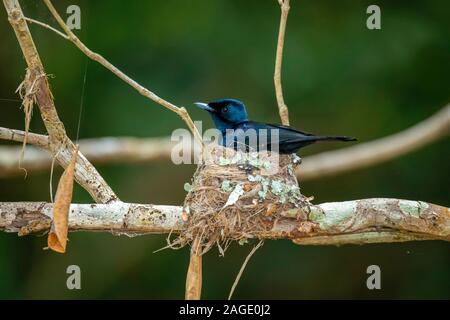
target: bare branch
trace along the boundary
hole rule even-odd
[[[289,2],[291,0],[278,0],[281,10],[281,14],[277,47],[275,65],[274,78],[274,82],[276,94],[280,117],[283,125],[289,125],[289,116],[288,109],[284,101],[281,80],[281,74],[283,53],[285,33],[287,19],[290,7]]]
[[[49,147],[59,164],[66,168],[70,161],[72,155],[75,150],[75,146],[67,136],[64,126],[58,116],[44,68],[41,61],[19,3],[17,0],[3,0],[8,16],[8,20],[14,30],[28,67],[27,76],[25,81],[32,83],[33,91],[33,100],[37,101],[43,121],[49,135]],[[112,190],[96,170],[82,154],[79,154],[76,170],[76,181],[91,194],[95,201],[105,203],[117,200],[117,197]],[[27,82],[24,87],[28,87]]]
[[[178,107],[171,103],[163,99],[151,91],[142,86],[125,74],[102,56],[92,51],[80,41],[78,37],[71,31],[52,4],[50,0],[44,0],[44,1],[48,8],[68,37],[67,39],[73,43],[87,56],[91,59],[99,63],[109,70],[140,93],[140,94],[177,114],[177,115],[181,117],[193,134],[195,139],[199,142],[200,146],[202,146],[202,138],[189,115],[187,111],[184,107]],[[40,25],[45,25],[44,23],[40,23]]]
[[[92,162],[96,164],[129,163],[149,162],[169,159],[173,145],[169,138],[152,138],[113,137],[107,138],[83,139],[79,141],[81,152]],[[29,133],[27,143],[36,145],[38,147],[28,146],[23,160],[21,165],[29,172],[38,172],[50,169],[52,157],[48,144],[48,137],[44,135],[38,135],[33,133]],[[0,146],[0,178],[13,177],[24,173],[18,168],[18,163],[21,147],[11,146]],[[21,142],[23,141],[24,131],[11,129],[0,127],[0,139]]]
[[[18,142],[22,142],[25,140],[25,136],[27,135],[26,142],[30,144],[35,145],[48,150],[50,149],[48,136],[39,134],[29,133],[25,132],[25,131],[6,128],[0,127],[0,139]]]
[[[352,201],[328,203],[312,206],[310,212],[292,210],[284,213],[282,218],[276,219],[270,229],[256,235],[261,239],[289,239],[298,244],[307,245],[326,245],[359,244],[421,240],[441,240],[450,241],[450,212],[448,208],[424,202],[393,199],[365,199]],[[68,228],[73,231],[100,231],[133,236],[137,234],[178,232],[182,230],[181,207],[123,203],[117,202],[109,204],[71,204]],[[11,203],[0,203],[0,229],[9,232],[17,232],[21,235],[45,231],[49,228],[52,215],[52,204],[41,202],[13,202]]]

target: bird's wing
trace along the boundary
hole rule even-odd
[[[250,124],[256,129],[276,129],[280,130],[280,137],[282,134],[287,136],[286,137],[287,139],[290,135],[291,137],[292,138],[297,137],[298,139],[298,135],[311,136],[315,136],[315,134],[307,132],[294,129],[288,126],[283,125],[271,124],[249,121],[249,125]]]

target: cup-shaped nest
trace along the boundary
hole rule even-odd
[[[182,216],[184,228],[180,235],[170,245],[174,247],[181,247],[192,242],[198,237],[202,254],[207,252],[215,243],[222,255],[232,241],[238,241],[241,245],[251,238],[256,238],[263,233],[271,229],[283,212],[294,208],[307,207],[309,203],[307,198],[301,194],[295,174],[295,167],[301,163],[299,156],[294,155],[283,155],[273,152],[242,152],[216,145],[209,145],[203,152],[203,160],[199,165],[192,179],[192,185],[186,184],[188,193],[185,199]]]

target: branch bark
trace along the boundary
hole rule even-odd
[[[45,150],[50,150],[48,135],[44,135],[26,132],[25,131],[0,127],[0,139],[5,140],[17,142],[22,142],[25,140],[25,136],[27,136],[26,141],[29,144],[35,145]]]
[[[421,240],[441,240],[450,241],[450,212],[448,208],[420,201],[415,201],[380,198],[328,203],[311,206],[311,211],[293,210],[283,213],[281,218],[277,219],[269,229],[256,235],[259,239],[288,239],[302,245],[326,245],[359,244]],[[99,231],[131,236],[139,234],[179,232],[183,227],[181,216],[182,208],[177,206],[164,206],[145,204],[135,204],[117,202],[109,204],[72,204],[70,209],[69,224],[70,231]],[[0,202],[0,229],[9,232],[16,232],[20,235],[43,232],[49,229],[52,213],[52,204],[43,202]]]
[[[93,164],[135,163],[170,160],[171,151],[174,144],[170,140],[170,138],[144,138],[122,137],[107,137],[103,138],[83,139],[79,141],[80,146],[80,150]],[[28,146],[23,160],[21,165],[29,172],[37,172],[49,170],[51,166],[51,161],[52,157],[50,148],[48,144],[48,136],[32,133],[28,133],[27,143],[32,145]],[[0,146],[0,178],[14,177],[23,174],[18,165],[19,158],[21,151],[21,147],[11,146]],[[0,127],[0,139],[19,142],[22,142],[25,134],[24,131]]]
[[[177,231],[181,230],[181,207],[123,203],[118,201],[108,204],[71,204],[69,214],[69,227],[70,231],[97,231],[108,232],[119,235],[124,234],[130,236],[145,233],[166,233],[173,229]],[[24,235],[43,232],[49,229],[51,220],[53,215],[53,204],[42,202],[4,202],[0,204],[0,230],[8,232],[16,232],[20,235]]]
[[[75,146],[68,137],[63,124],[58,116],[44,68],[33,40],[18,0],[3,0],[4,5],[8,15],[8,19],[15,33],[28,67],[25,88],[29,87],[27,82],[31,83],[33,99],[37,101],[44,124],[49,135],[49,148],[59,164],[66,168],[70,161],[72,155],[75,150]],[[117,200],[117,197],[109,186],[96,170],[82,154],[79,154],[75,174],[76,181],[84,188],[88,191],[96,202],[107,203]]]

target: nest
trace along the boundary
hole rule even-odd
[[[302,195],[294,172],[296,167],[301,162],[299,157],[295,155],[281,155],[277,153],[263,152],[242,152],[216,145],[210,145],[203,151],[203,161],[199,165],[192,179],[192,185],[186,184],[185,188],[188,192],[184,202],[182,217],[185,228],[177,238],[170,243],[171,247],[182,247],[191,243],[196,239],[202,255],[216,244],[222,256],[232,241],[237,241],[242,245],[250,239],[272,229],[275,222],[281,217],[281,213],[290,209],[310,206],[308,199]]]

